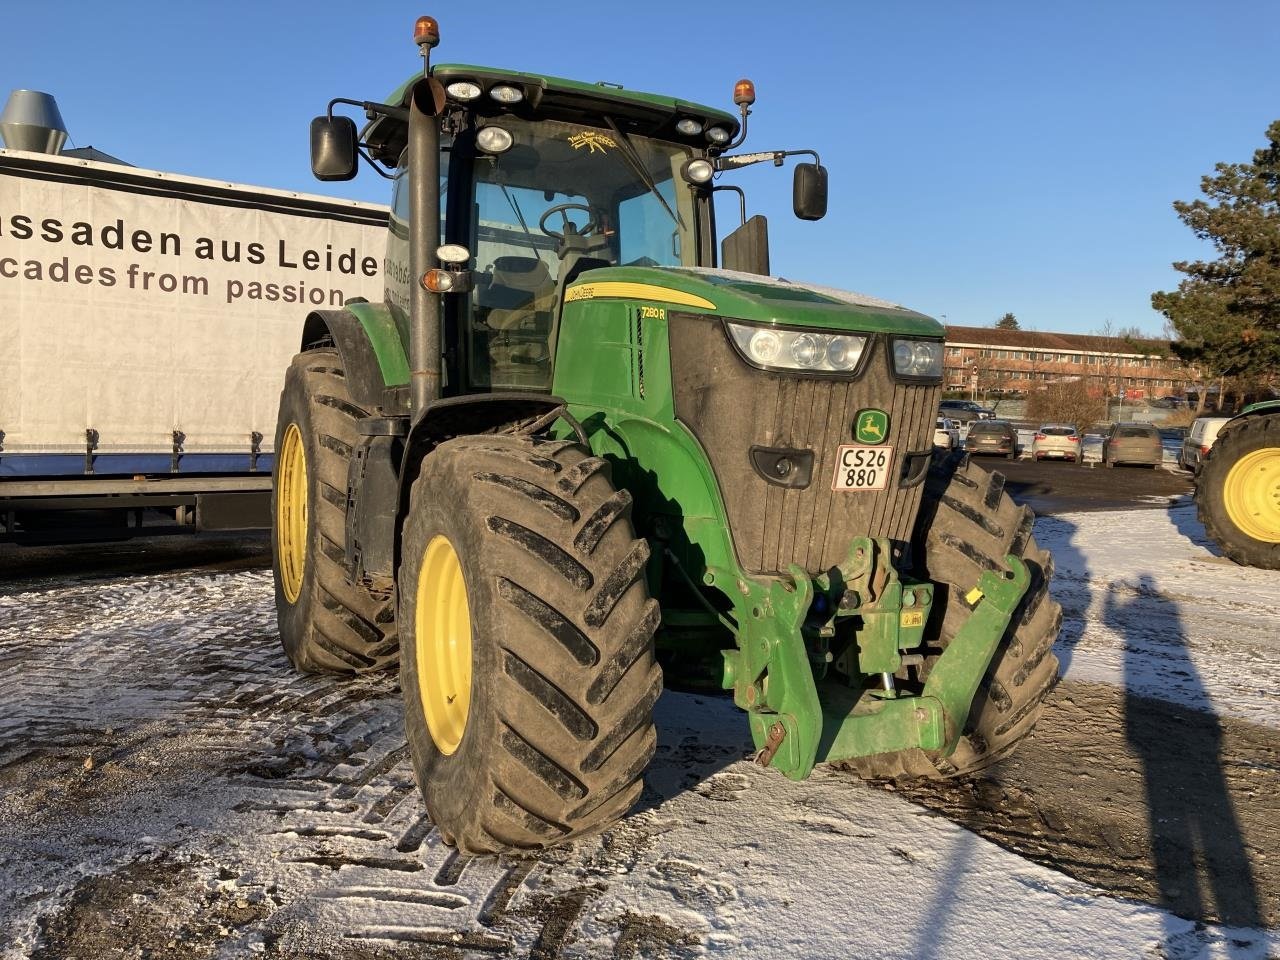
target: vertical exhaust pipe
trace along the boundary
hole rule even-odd
[[[414,281],[411,286],[409,352],[411,412],[414,423],[421,417],[427,405],[441,396],[441,295],[427,291],[422,281],[428,271],[438,266],[437,251],[440,241],[439,142],[439,117],[444,105],[444,92],[439,82],[429,75],[429,51],[439,42],[438,27],[431,17],[420,17],[415,28],[415,38],[424,61],[424,77],[416,83],[411,94],[408,148],[410,211],[410,268]]]

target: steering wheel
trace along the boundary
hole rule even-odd
[[[539,229],[548,236],[558,241],[563,241],[566,233],[572,228],[572,234],[581,237],[590,236],[600,228],[593,218],[595,214],[589,206],[580,203],[566,202],[549,207],[541,217],[538,223]],[[580,228],[569,219],[567,213],[571,210],[577,210],[585,212],[588,216],[588,222]],[[554,213],[560,213],[563,220],[563,229],[558,233],[548,228],[547,221]]]

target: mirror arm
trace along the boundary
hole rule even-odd
[[[362,144],[357,144],[356,149],[358,154],[377,174],[386,179],[395,180],[395,173],[389,173],[380,166],[378,162],[367,152],[366,145]]]
[[[745,224],[747,219],[745,193],[741,188],[735,185],[718,185],[711,188],[712,192],[729,191],[735,192],[739,195],[740,205],[740,226]]]
[[[364,112],[367,119],[371,120],[378,116],[385,116],[408,123],[409,108],[381,103],[343,98],[335,98],[328,102],[327,113],[332,120],[334,106],[340,103],[360,107]]]
[[[815,163],[821,164],[818,153],[811,149],[801,149],[788,151],[769,151],[733,156],[721,156],[711,160],[717,171],[721,171],[739,168],[770,160],[775,166],[782,166],[785,158],[793,156],[813,156]]]

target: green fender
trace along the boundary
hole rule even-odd
[[[330,343],[337,348],[353,401],[369,410],[379,408],[386,414],[408,414],[406,393],[402,399],[394,389],[409,384],[409,370],[404,334],[391,309],[383,303],[353,302],[338,310],[315,311],[307,316],[301,342],[301,349],[305,350]]]

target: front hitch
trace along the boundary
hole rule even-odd
[[[919,696],[904,695],[893,687],[893,672],[912,655],[902,653],[920,644],[932,603],[933,585],[900,580],[887,541],[858,537],[850,548],[849,562],[815,580],[794,564],[786,577],[765,581],[737,578],[739,622],[736,650],[724,651],[723,687],[733,690],[735,702],[747,711],[758,762],[774,767],[792,780],[807,778],[815,763],[919,748],[941,758],[951,755],[963,733],[974,698],[1031,579],[1025,563],[1015,555],[1005,556],[1007,571],[985,571],[964,599],[973,612],[932,666]],[[811,617],[816,589],[828,595],[839,593],[840,602],[826,605],[834,617],[857,617],[852,652],[857,667],[850,673],[866,685],[821,702],[814,672],[824,673],[830,656]],[[724,582],[727,571],[714,572]]]

